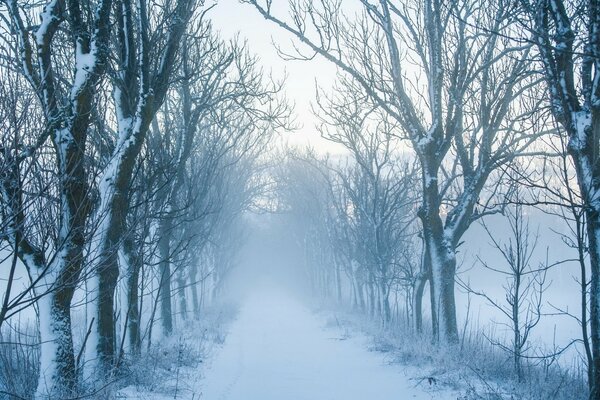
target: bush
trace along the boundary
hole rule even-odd
[[[0,333],[0,399],[10,399],[12,400],[20,398],[28,399],[32,397],[37,386],[39,371],[38,361],[39,359],[39,340],[37,330],[28,325],[23,327],[17,325],[15,326],[6,326]]]
[[[225,326],[234,316],[234,308],[221,306],[217,309],[211,310],[204,310],[200,319],[182,322],[176,334],[157,342],[137,359],[127,359],[127,367],[128,373],[121,384],[124,388],[119,391],[117,397],[122,398],[151,399],[195,398],[200,396],[200,387],[199,382],[202,377],[200,367],[211,354],[213,348],[223,343],[226,337]]]
[[[460,391],[464,395],[458,400],[550,400],[579,400],[589,397],[584,372],[581,368],[569,368],[556,362],[555,358],[524,360],[524,378],[520,383],[515,375],[510,355],[500,349],[492,343],[496,332],[472,328],[464,332],[458,345],[450,347],[432,346],[431,332],[417,334],[412,328],[396,323],[384,327],[376,321],[352,311],[344,310],[336,312],[337,316],[328,319],[328,326],[336,326],[344,330],[347,336],[349,330],[359,331],[366,334],[372,341],[371,350],[386,353],[390,363],[399,363],[413,368],[421,376],[414,379],[420,382],[425,381],[434,384],[439,384]]]

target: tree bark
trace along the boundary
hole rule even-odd
[[[73,293],[73,289],[68,288],[52,292],[41,297],[37,302],[39,309],[40,353],[40,374],[34,399],[44,399],[63,398],[73,396],[77,387],[75,363],[71,326],[70,305]]]

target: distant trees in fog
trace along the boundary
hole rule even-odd
[[[495,204],[481,198],[484,187],[497,184],[499,169],[523,153],[546,128],[536,126],[540,100],[536,100],[536,83],[541,79],[530,66],[531,45],[496,35],[496,31],[516,23],[509,2],[452,2],[448,5],[439,2],[409,3],[400,7],[384,0],[377,5],[365,2],[365,12],[356,20],[344,19],[339,1],[314,4],[298,1],[289,24],[270,13],[270,3],[252,2],[260,13],[294,35],[312,51],[332,61],[340,70],[337,92],[326,106],[338,110],[352,108],[352,102],[361,101],[381,114],[379,124],[387,124],[387,134],[406,141],[419,163],[421,190],[419,210],[427,258],[420,276],[429,280],[432,290],[432,310],[435,335],[445,342],[456,342],[458,338],[454,293],[454,278],[456,271],[456,247],[472,222],[495,210]],[[303,59],[302,49],[290,57]],[[402,61],[410,58],[410,68]]]
[[[405,196],[416,202],[407,214],[419,219],[418,229],[406,229],[402,223],[386,232],[387,238],[395,238],[395,251],[422,244],[420,261],[413,250],[411,260],[402,262],[403,268],[418,264],[417,270],[408,268],[412,298],[404,297],[417,329],[421,329],[421,300],[425,285],[429,283],[433,336],[441,343],[456,344],[459,340],[454,297],[458,247],[470,225],[488,215],[505,212],[512,186],[509,172],[526,164],[527,170],[517,180],[538,193],[525,203],[560,212],[574,229],[569,241],[579,254],[581,282],[581,322],[591,398],[600,399],[600,326],[597,320],[600,273],[596,253],[598,141],[596,129],[598,35],[600,12],[596,2],[474,0],[397,2],[384,0],[356,2],[359,9],[347,14],[341,1],[292,1],[289,15],[279,14],[271,1],[247,0],[263,17],[295,39],[293,46],[276,48],[284,59],[310,60],[317,56],[335,65],[339,75],[332,94],[318,93],[316,113],[323,119],[323,135],[349,149],[348,160],[322,160],[309,162],[321,171],[331,194],[320,210],[330,214],[334,234],[328,233],[331,250],[351,274],[364,282],[376,282],[378,277],[398,285],[395,274],[382,273],[377,261],[385,263],[384,271],[396,265],[380,241],[381,223],[375,216],[386,215],[387,203],[379,201],[380,179],[402,181],[410,167],[393,168],[395,160],[415,161],[419,189],[407,185]],[[309,180],[304,195],[314,195],[315,180]],[[380,158],[386,143],[393,143],[388,158]],[[370,213],[364,193],[368,193],[377,212]],[[361,147],[371,145],[373,150],[370,160]],[[383,302],[390,293],[380,286]],[[399,232],[412,233],[412,239],[404,238]],[[386,319],[385,304],[379,306]],[[367,260],[372,253],[378,253],[374,260]],[[592,276],[586,278],[588,265]]]

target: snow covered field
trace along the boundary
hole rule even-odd
[[[363,337],[346,338],[338,329],[324,328],[325,322],[288,294],[268,292],[261,294],[251,294],[243,305],[238,318],[232,325],[224,346],[217,354],[206,375],[201,398],[213,400],[290,400],[439,399],[457,399],[457,394],[450,391],[431,390],[427,382],[411,376],[403,366],[387,364],[385,357],[380,353],[367,351],[367,340]]]

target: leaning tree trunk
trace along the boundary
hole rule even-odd
[[[114,313],[115,306],[114,295],[119,275],[119,263],[118,250],[122,247],[123,241],[126,237],[127,227],[122,221],[126,221],[129,210],[130,185],[136,160],[141,148],[142,142],[150,123],[147,113],[140,116],[141,120],[121,129],[136,129],[127,135],[133,139],[122,143],[106,168],[100,184],[100,200],[99,217],[102,221],[98,231],[99,239],[98,262],[95,268],[95,273],[90,279],[90,288],[93,299],[90,303],[90,312],[97,322],[95,335],[91,335],[86,346],[86,362],[85,375],[88,379],[95,376],[101,379],[106,379],[112,374],[116,361],[116,323]],[[145,101],[152,102],[152,98],[146,98]]]

